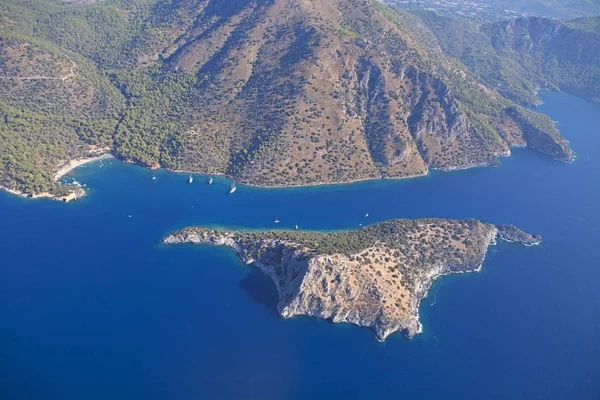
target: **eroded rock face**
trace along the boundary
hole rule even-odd
[[[506,112],[519,126],[522,132],[522,135],[526,142],[528,147],[540,152],[548,155],[559,161],[566,162],[572,162],[574,159],[574,153],[568,146],[565,140],[558,133],[554,127],[552,122],[546,117],[540,115],[534,116],[526,111],[515,107],[509,107]]]
[[[494,244],[496,237],[529,245],[539,243],[541,238],[526,233],[513,226],[504,225],[499,227],[472,220],[463,221],[427,219],[414,221],[406,220],[388,221],[356,231],[325,233],[289,231],[255,232],[220,231],[200,228],[188,228],[167,237],[164,242],[168,244],[181,243],[227,246],[233,249],[244,263],[256,265],[273,280],[279,294],[278,311],[285,318],[301,315],[311,316],[373,328],[379,340],[383,340],[392,332],[403,331],[409,338],[421,331],[418,312],[419,304],[436,278],[445,274],[477,271],[481,266],[489,245]]]
[[[516,242],[522,244],[526,246],[531,246],[540,244],[542,239],[541,236],[529,234],[525,232],[513,225],[497,225],[498,237],[503,240],[510,242]]]

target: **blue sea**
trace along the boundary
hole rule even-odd
[[[0,399],[103,399],[418,399],[600,399],[600,106],[566,94],[544,93],[542,111],[552,116],[577,153],[576,163],[562,164],[527,149],[518,150],[499,167],[440,173],[412,180],[367,182],[311,188],[261,189],[239,186],[235,195],[228,195],[229,183],[218,177],[211,186],[200,176],[189,186],[186,175],[151,171],[109,159],[78,168],[70,176],[89,186],[88,197],[68,205],[48,200],[25,200],[0,192]],[[273,229],[275,217],[281,220],[279,227],[326,230],[347,228],[388,219],[420,217],[475,218],[494,223],[511,223],[544,237],[543,245],[530,248],[505,243],[491,248],[481,273],[445,277],[436,282],[420,309],[425,332],[410,340],[398,332],[379,344],[370,329],[302,317],[284,320],[275,313],[277,295],[271,282],[256,270],[239,262],[227,249],[161,245],[163,236],[188,224]]]

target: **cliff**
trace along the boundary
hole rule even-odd
[[[263,232],[214,230],[201,228],[186,228],[163,239],[166,244],[186,243],[231,247],[245,264],[253,264],[272,279],[279,293],[278,311],[285,318],[304,315],[374,328],[378,340],[383,340],[393,332],[402,331],[410,338],[421,331],[418,312],[419,304],[436,278],[446,274],[479,271],[489,246],[495,243],[496,238],[533,245],[541,241],[540,236],[530,235],[511,225],[496,226],[473,220],[422,219],[418,220],[396,220],[384,222],[358,230],[328,233],[293,231],[275,231]]]

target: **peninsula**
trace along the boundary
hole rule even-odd
[[[233,249],[242,262],[254,265],[272,279],[279,293],[278,312],[285,318],[303,315],[374,328],[378,340],[382,341],[393,332],[400,331],[411,337],[421,332],[422,328],[419,319],[419,305],[436,278],[447,274],[479,271],[489,246],[495,244],[497,238],[529,246],[539,244],[542,237],[526,233],[512,225],[495,225],[472,220],[422,219],[418,220],[399,219],[383,222],[357,230],[324,233],[304,231],[236,231],[218,230],[196,227],[186,228],[164,238],[164,244],[189,243],[201,245],[227,246]]]

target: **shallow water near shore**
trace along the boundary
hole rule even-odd
[[[390,398],[533,399],[600,399],[600,267],[596,249],[600,231],[600,106],[566,94],[544,93],[542,110],[559,122],[559,127],[577,153],[576,163],[562,164],[527,149],[517,150],[498,167],[444,173],[434,172],[426,177],[400,181],[379,181],[308,188],[262,189],[239,186],[236,194],[228,196],[229,182],[219,177],[209,186],[205,177],[196,176],[193,184],[187,184],[187,175],[147,170],[110,159],[85,165],[68,174],[89,187],[87,198],[67,205],[50,200],[25,200],[0,192],[0,322],[0,399],[245,399]],[[542,245],[528,248],[506,242],[490,248],[482,272],[442,277],[420,305],[424,332],[410,341],[398,332],[379,344],[370,329],[307,318],[281,319],[274,310],[277,297],[273,284],[259,272],[243,265],[227,249],[161,245],[161,239],[173,230],[190,225],[254,228],[346,229],[387,219],[420,217],[475,218],[494,223],[513,223],[544,238]]]

